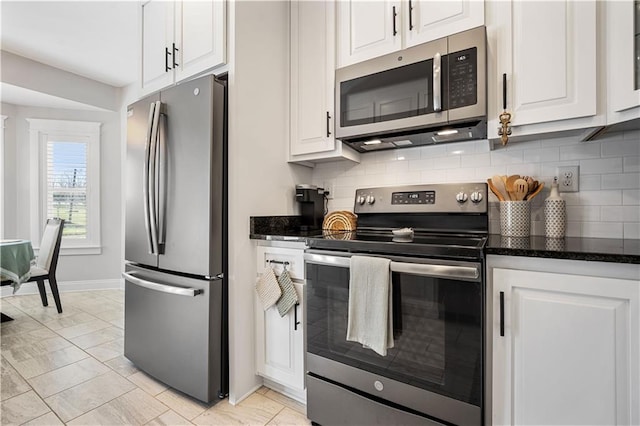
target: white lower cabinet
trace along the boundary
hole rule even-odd
[[[288,262],[287,269],[292,277],[299,300],[299,304],[294,307],[282,318],[274,305],[265,311],[256,295],[254,305],[255,309],[256,363],[257,374],[269,381],[266,385],[305,403],[306,398],[305,385],[305,321],[304,300],[305,294],[303,248],[288,248],[259,246],[257,252],[257,270],[259,275],[263,272],[269,261]],[[280,263],[272,263],[271,265],[278,276],[282,273],[284,264]]]
[[[625,279],[578,275],[588,262],[574,261],[569,273],[564,273],[509,269],[509,266],[489,268],[492,284],[492,314],[490,324],[492,335],[492,368],[491,423],[495,425],[546,424],[574,424],[623,425],[640,424],[640,368],[639,355],[640,333],[640,278]],[[609,264],[610,272],[620,265]]]

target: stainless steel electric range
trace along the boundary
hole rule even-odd
[[[483,421],[485,287],[483,250],[488,234],[487,187],[485,183],[461,183],[361,189],[356,190],[354,212],[358,215],[357,228],[354,232],[330,233],[321,238],[310,238],[305,253],[307,288],[307,414],[313,423],[326,425],[343,424],[355,425],[432,424],[481,425]],[[350,257],[356,255],[390,258],[393,331],[394,346],[384,357],[358,343],[346,340],[349,301]],[[414,230],[409,235],[395,236],[392,231],[404,227]]]

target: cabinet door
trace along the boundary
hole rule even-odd
[[[337,2],[338,66],[341,67],[393,52],[402,48],[402,17],[400,1],[385,0],[373,1],[348,0]]]
[[[448,0],[444,1],[422,0],[410,0],[405,2],[406,18],[404,23],[405,37],[405,47],[409,47],[480,26],[484,25],[484,1],[472,0]]]
[[[176,1],[175,26],[176,30],[175,41],[176,46],[179,50],[176,54],[176,82],[224,63],[226,59],[225,54],[226,41],[225,14],[226,2],[218,0],[212,1]]]
[[[334,93],[333,89],[335,64],[334,55],[335,4],[333,2],[297,1],[291,3],[291,126],[290,155],[299,155],[333,150],[336,142],[333,135],[334,129]]]
[[[142,30],[141,39],[141,88],[144,93],[149,93],[173,83],[172,57],[166,54],[166,48],[170,49],[173,41],[173,25],[174,7],[173,2],[169,2],[157,0],[152,0],[141,5],[141,26]]]
[[[637,281],[494,268],[493,273],[493,424],[638,424],[640,417],[639,397],[640,383],[639,347],[640,341],[640,285]],[[504,298],[503,313],[501,317],[501,293]],[[502,322],[504,335],[500,335]]]
[[[508,75],[508,97],[507,108],[512,114],[511,123],[513,127],[524,125],[591,116],[596,115],[596,3],[592,0],[579,1],[562,0],[545,2],[532,2],[518,1],[499,3],[501,33],[499,37],[497,81],[501,82],[503,73]],[[496,95],[502,107],[502,86],[500,82]],[[514,129],[514,137],[519,134]]]
[[[608,86],[609,123],[640,117],[640,2],[632,0],[606,2],[606,9],[607,23],[606,27],[607,47]]]
[[[303,315],[304,285],[297,283],[293,283],[298,295],[300,303],[292,308],[284,317],[280,316],[275,305],[264,311],[256,298],[256,332],[257,342],[256,355],[257,373],[264,377],[297,390],[304,390],[304,377],[305,373],[304,364],[304,319]]]

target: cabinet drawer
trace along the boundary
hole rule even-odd
[[[287,268],[291,276],[294,281],[304,281],[304,251],[301,249],[292,249],[276,247],[271,247],[257,246],[257,271],[259,275],[269,263],[269,261],[288,262]],[[283,270],[283,263],[270,263],[276,275],[279,275]]]

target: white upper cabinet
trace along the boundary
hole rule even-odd
[[[141,90],[144,95],[224,63],[226,59],[226,37],[225,2],[220,0],[206,1],[177,1],[173,2],[152,0],[141,4],[140,10],[141,30]]]
[[[173,37],[173,24],[174,6],[172,2],[160,1],[156,0],[141,4],[142,51],[141,88],[148,93],[173,83],[173,76],[168,49],[172,49]]]
[[[484,2],[473,0],[430,1],[426,0],[387,0],[373,1],[348,0],[338,2],[337,32],[338,36],[338,68],[393,52],[405,48],[447,36],[465,30],[484,25]]]
[[[175,3],[176,16],[175,21],[175,34],[176,44],[181,46],[181,51],[173,58],[177,61],[176,70],[176,82],[208,69],[225,63],[226,28],[225,11],[225,2],[219,0],[215,1],[181,1]]]
[[[606,1],[606,43],[608,80],[607,84],[608,96],[608,124],[616,123],[627,120],[640,118],[640,1],[636,0]]]
[[[407,21],[405,25],[408,30],[406,34],[406,47],[412,46],[440,38],[476,27],[484,25],[484,2],[471,0],[447,0],[443,1],[423,0],[411,0],[405,3]]]
[[[338,11],[338,23],[337,27],[338,41],[338,67],[341,67],[383,55],[398,50],[402,48],[402,37],[400,33],[402,23],[401,2],[385,0],[379,1],[354,1],[341,1],[337,3]]]
[[[289,4],[291,8],[291,108],[289,161],[311,165],[315,162],[344,158],[359,162],[359,154],[347,147],[334,138],[334,125],[335,121],[334,108],[335,52],[335,2],[293,1]]]
[[[544,2],[523,1],[491,2],[487,14],[490,59],[497,62],[489,65],[489,138],[497,138],[498,116],[503,110],[506,89],[506,109],[511,115],[512,137],[545,132],[585,128],[604,124],[604,114],[598,114],[597,23],[595,0],[560,0]],[[503,86],[503,75],[506,75],[506,87]]]

